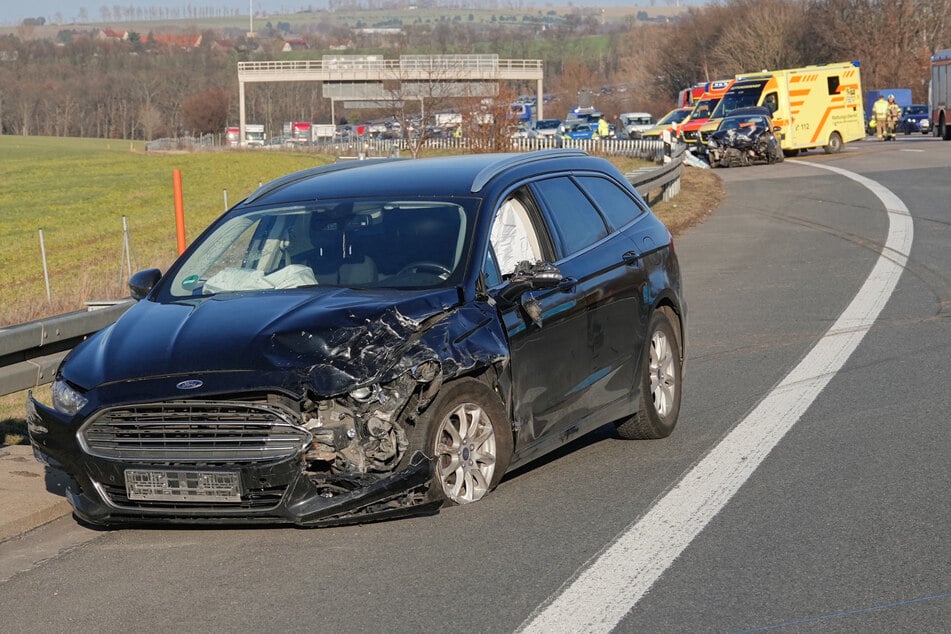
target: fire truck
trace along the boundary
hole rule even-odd
[[[930,109],[933,134],[945,140],[951,140],[951,88],[951,49],[938,50],[931,58]]]

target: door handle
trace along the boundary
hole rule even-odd
[[[639,266],[640,256],[637,252],[631,250],[626,252],[622,256],[622,260],[626,265],[633,266]]]
[[[559,282],[558,287],[561,292],[571,292],[576,288],[577,284],[577,279],[570,277],[566,277]]]

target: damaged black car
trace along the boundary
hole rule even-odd
[[[782,129],[773,125],[770,112],[766,107],[748,107],[734,110],[720,122],[716,131],[710,134],[705,150],[707,158],[711,167],[745,167],[758,162],[773,164],[785,160],[778,136]]]
[[[380,159],[337,164],[291,174],[261,187],[207,228],[164,275],[154,269],[139,272],[129,281],[135,303],[117,322],[87,339],[67,356],[56,374],[50,406],[29,397],[27,422],[38,459],[70,475],[68,497],[79,520],[95,525],[172,522],[330,525],[435,512],[441,505],[475,502],[492,490],[506,473],[594,429],[611,423],[622,438],[662,438],[672,433],[681,403],[686,322],[679,267],[670,233],[611,163],[570,149],[523,154],[477,155],[419,160]]]

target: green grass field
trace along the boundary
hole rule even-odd
[[[254,190],[259,184],[289,172],[332,161],[333,157],[299,153],[252,151],[215,151],[195,153],[145,153],[141,142],[83,139],[0,136],[0,172],[3,176],[0,205],[0,326],[21,323],[45,314],[81,308],[83,300],[126,297],[125,279],[128,272],[120,269],[123,258],[122,216],[126,216],[134,259],[133,270],[156,267],[164,270],[177,254],[173,184],[174,169],[182,173],[186,236],[189,242],[224,210],[225,189],[231,206]],[[49,272],[52,302],[47,302],[39,233],[42,229]]]

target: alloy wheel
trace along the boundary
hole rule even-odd
[[[436,436],[435,449],[437,475],[445,496],[454,503],[461,504],[476,501],[488,494],[495,470],[497,454],[496,437],[492,423],[484,409],[479,405],[467,402],[459,404],[448,413],[440,423]]]

